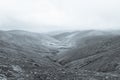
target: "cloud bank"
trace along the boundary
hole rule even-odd
[[[51,31],[56,30],[74,30],[93,29],[120,29],[120,22],[119,24],[120,18],[120,0],[0,0],[0,29],[8,30],[9,29],[19,29],[32,31],[43,32]]]

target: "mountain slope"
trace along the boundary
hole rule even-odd
[[[94,43],[92,39],[93,37],[95,39],[96,37],[96,41],[99,41],[97,40],[101,39],[100,42],[104,37],[105,36],[117,35],[110,32],[104,31],[91,30],[87,30],[85,31],[78,31],[70,32],[66,32],[52,36],[55,38],[61,41],[62,43],[61,44],[65,45],[71,48],[71,47],[75,48],[73,47],[81,47],[86,46],[86,45],[95,43],[95,41],[94,39]]]
[[[59,41],[54,39],[54,38],[48,36],[43,34],[34,33],[23,31],[1,31],[0,34],[0,38],[1,36],[0,40],[13,44],[16,44],[18,46],[22,47],[22,48],[27,50],[31,50],[31,49],[38,52],[38,53],[47,52],[47,53],[53,51],[53,52],[57,50],[57,47],[55,46],[58,46]]]
[[[67,51],[62,54],[61,58],[58,59],[58,62],[61,64],[67,66],[65,67],[74,68],[83,69],[104,72],[114,72],[112,71],[116,72],[118,71],[119,73],[120,55],[120,36],[114,36],[110,38],[107,38],[104,40],[98,43],[97,43],[90,45],[87,46],[82,48],[78,48],[72,49]]]
[[[86,31],[79,31],[63,33],[57,34],[58,35],[52,37],[45,34],[42,34],[29,32],[17,30],[14,30],[10,31],[0,31],[0,79],[5,80],[120,80],[120,74],[119,76],[120,68],[120,35],[106,32],[96,31],[92,30]],[[59,48],[64,47],[64,50]]]

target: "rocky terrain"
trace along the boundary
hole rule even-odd
[[[56,34],[54,33],[49,34],[37,33],[30,32],[17,30],[13,30],[9,31],[0,31],[0,80],[120,80],[120,35],[119,31],[103,31],[91,30],[81,31],[61,32]]]

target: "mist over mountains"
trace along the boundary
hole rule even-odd
[[[35,33],[26,31],[18,30],[11,30],[7,31],[0,31],[0,80],[120,80],[120,34],[119,30],[113,31],[92,30],[78,31],[66,31],[47,33]]]

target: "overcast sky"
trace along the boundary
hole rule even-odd
[[[43,32],[59,30],[75,30],[94,29],[120,29],[120,0],[0,0],[0,29],[9,30],[9,29],[26,30],[39,32]]]

